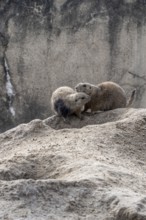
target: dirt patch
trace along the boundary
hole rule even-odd
[[[119,109],[93,115],[85,114],[84,120],[81,121],[73,116],[70,119],[70,124],[66,124],[62,119],[54,116],[43,121],[39,120],[35,120],[27,124],[21,125],[0,135],[0,215],[0,219],[44,219],[74,219],[80,219],[121,220],[146,220],[146,199],[145,195],[146,187],[146,156],[145,152],[146,146],[146,122],[145,124],[146,113],[146,109]]]

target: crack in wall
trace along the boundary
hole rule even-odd
[[[12,116],[15,117],[15,110],[13,106],[13,102],[15,95],[14,89],[11,81],[10,71],[8,65],[7,59],[5,55],[4,56],[4,65],[3,63],[4,67],[5,81],[6,92],[7,96],[7,99],[9,110]]]
[[[1,122],[5,128],[6,124],[9,128],[10,127],[13,125],[16,112],[13,106],[13,103],[15,95],[14,86],[12,85],[12,81],[9,67],[8,62],[8,58],[7,60],[6,54],[9,42],[9,38],[8,29],[9,20],[16,15],[16,8],[12,8],[11,5],[12,1],[8,0],[7,1],[3,3],[2,7],[0,7],[0,18],[1,22],[0,27],[0,47],[1,51],[0,58],[0,64],[3,70],[2,72],[3,76],[3,80],[2,85],[4,91],[3,92],[3,96],[5,96],[5,102],[3,108],[5,109],[1,113],[3,117],[3,119]]]
[[[146,77],[144,76],[140,76],[137,74],[133,73],[129,71],[127,72],[132,75],[134,77],[136,77],[145,81],[146,81]]]

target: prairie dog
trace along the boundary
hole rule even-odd
[[[127,100],[125,91],[124,90],[121,86],[116,83],[109,81],[105,82],[104,82],[97,85],[89,84],[91,83],[79,83],[75,88],[77,92],[84,92],[90,96],[91,98],[91,99],[85,106],[85,111],[89,109],[91,109],[91,112],[98,111],[98,110],[103,111],[112,110],[112,109],[128,107],[131,105],[134,99],[136,90],[133,90],[130,98]]]
[[[61,116],[66,120],[67,119],[69,115],[73,114],[77,115],[81,120],[82,118],[81,112],[84,107],[84,105],[90,101],[90,96],[85,93],[81,92],[75,92],[72,88],[65,86],[61,87],[60,87],[53,92],[51,99],[51,105],[52,109],[56,115]]]

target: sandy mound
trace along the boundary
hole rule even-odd
[[[86,113],[82,121],[75,117],[71,117],[70,124],[66,124],[59,118],[54,116],[43,121],[39,120],[35,120],[27,124],[23,124],[0,135],[0,211],[0,219],[18,220],[25,219],[37,220],[64,219],[69,220],[73,219],[104,220],[146,220],[146,139],[146,109],[119,109],[111,111],[98,113],[92,116]]]

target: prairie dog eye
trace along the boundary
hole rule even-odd
[[[85,97],[80,98],[83,99],[85,99]]]
[[[76,98],[75,102],[79,101],[77,100]]]
[[[85,83],[83,86],[84,87],[86,87]]]

